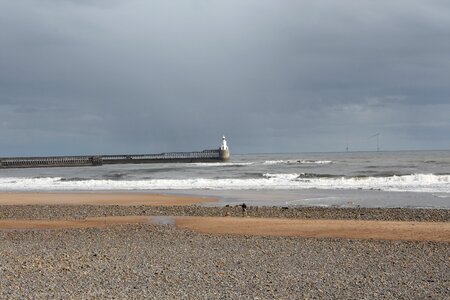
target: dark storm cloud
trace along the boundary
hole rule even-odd
[[[239,152],[343,150],[347,136],[353,149],[373,149],[371,134],[380,132],[384,149],[415,149],[450,148],[450,141],[441,134],[450,132],[450,87],[450,5],[445,1],[263,1],[58,1],[4,1],[0,3],[0,135],[3,141],[0,155],[47,153],[136,152],[183,150],[216,147],[221,134],[228,135],[234,150]]]

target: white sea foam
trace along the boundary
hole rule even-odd
[[[450,175],[416,174],[399,176],[377,177],[332,177],[324,178],[322,177],[302,178],[301,174],[272,174],[268,173],[263,176],[274,181],[284,182],[288,181],[293,183],[297,183],[297,187],[307,188],[328,189],[376,189],[388,191],[400,191],[423,192],[439,192],[450,193]]]
[[[225,162],[221,163],[217,162],[212,162],[210,163],[190,163],[189,166],[202,167],[220,167],[224,166],[228,167],[235,166],[246,166],[251,165],[254,163],[252,162],[245,162],[237,163]]]
[[[298,162],[302,164],[331,164],[332,162],[333,161],[325,160],[299,160]]]
[[[450,198],[450,194],[445,195],[441,194],[432,194],[432,196],[439,198]]]
[[[68,181],[58,177],[36,178],[20,178],[16,177],[0,178],[0,190],[7,191],[19,191],[78,190],[145,190],[166,189],[170,190],[185,189],[245,190],[252,189],[324,189],[353,189],[420,192],[443,193],[450,193],[450,175],[417,174],[400,176],[380,177],[356,177],[302,178],[300,174],[273,174],[267,173],[261,178],[237,179],[210,179],[202,178],[180,179],[157,179],[135,180],[74,180]]]
[[[268,160],[270,161],[265,161],[264,164],[267,165],[272,165],[283,164],[287,162],[283,160]]]
[[[289,164],[331,164],[332,162],[333,161],[325,160],[269,160],[267,161],[266,161],[262,164],[269,165]]]

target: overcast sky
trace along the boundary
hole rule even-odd
[[[25,155],[161,152],[210,149],[218,147],[222,134],[227,135],[233,153],[273,152],[344,151],[348,139],[350,150],[376,150],[376,139],[370,135],[380,133],[381,150],[450,149],[450,0],[342,0],[338,1],[240,0],[215,1],[199,0],[65,0],[0,0],[0,156]]]

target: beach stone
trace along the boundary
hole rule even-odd
[[[0,256],[0,299],[66,299],[70,298],[85,299],[99,298],[110,299],[134,298],[139,299],[214,299],[218,298],[241,299],[369,299],[375,297],[389,299],[445,299],[449,297],[448,279],[450,275],[450,248],[448,243],[325,239],[212,235],[195,233],[164,225],[123,225],[103,228],[12,231],[0,231],[0,253],[5,254]]]
[[[178,229],[170,225],[118,225],[104,228],[39,230],[18,230],[0,231],[0,299],[120,299],[124,298],[147,299],[214,299],[218,298],[241,299],[360,299],[378,298],[391,299],[450,299],[449,279],[450,275],[450,243],[297,238],[213,235],[196,233]],[[177,207],[113,206],[0,206],[0,219],[80,219],[97,216],[144,215],[216,216],[242,216],[242,206],[224,207],[181,206]],[[345,219],[450,222],[450,211],[435,209],[386,209],[295,207],[247,207],[247,214],[254,217],[322,219]]]
[[[139,215],[156,216],[225,216],[243,217],[242,208],[240,204],[233,207],[206,207],[194,205],[190,206],[123,206],[113,205],[109,206],[103,205],[75,205],[71,206],[59,205],[46,206],[32,205],[27,205],[23,206],[15,205],[5,205],[0,207],[0,219],[59,219],[63,218],[72,219],[83,219],[87,217]],[[450,222],[450,210],[444,209],[420,209],[398,208],[336,208],[314,207],[290,207],[286,209],[282,207],[255,207],[251,206],[246,208],[246,216],[252,217],[319,219],[373,220],[392,221],[417,221],[440,222]]]

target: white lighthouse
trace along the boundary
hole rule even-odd
[[[222,142],[220,148],[220,157],[222,161],[227,161],[230,157],[230,153],[225,136],[222,137]]]
[[[228,150],[227,142],[225,136],[223,136],[222,139],[222,143],[220,149],[223,150]]]

